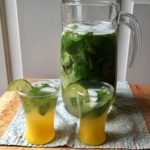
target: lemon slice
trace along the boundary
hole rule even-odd
[[[18,91],[25,92],[25,93],[31,90],[32,88],[32,86],[27,80],[23,79],[19,79],[15,80],[9,83],[8,86],[7,90],[10,91]]]

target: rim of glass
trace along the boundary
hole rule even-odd
[[[113,99],[114,93],[115,95],[115,90],[113,86],[112,85],[105,82],[99,82],[100,86],[100,87],[96,89],[99,89],[101,87],[103,87],[107,89],[112,93],[108,94],[111,95]],[[85,94],[81,92],[76,90],[75,92],[81,96],[88,97],[98,97],[96,96],[92,96],[88,94]]]
[[[34,95],[32,96],[27,94],[27,93],[20,91],[18,91],[19,95],[33,98],[43,98],[51,96],[55,96],[58,95],[60,89],[60,85],[57,83],[53,81],[46,79],[42,79],[44,80],[40,80],[35,82],[33,82],[34,83],[38,82],[36,83],[46,81],[48,81],[46,82],[50,84],[48,85],[51,85],[51,83],[55,84],[57,86],[50,86],[51,87],[57,90],[55,90],[55,91],[46,95],[42,96],[38,96]],[[31,81],[31,85],[32,83]],[[34,86],[33,84],[32,86]]]
[[[83,1],[85,2],[80,1],[76,1],[70,0],[72,1],[64,2],[60,5],[65,6],[65,5],[70,6],[75,6],[79,5],[92,6],[117,6],[115,7],[119,6],[119,3],[110,1],[109,0],[107,1],[101,1],[97,2],[99,1],[95,2],[96,1],[92,2],[93,1],[89,2],[90,3]]]

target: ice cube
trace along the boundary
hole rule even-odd
[[[39,91],[50,93],[56,92],[56,89],[52,87],[46,87],[44,88],[43,88]]]
[[[95,89],[89,89],[87,90],[89,95],[90,101],[90,102],[92,105],[95,104],[95,103],[98,99],[97,95],[98,97],[98,95]]]

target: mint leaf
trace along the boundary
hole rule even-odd
[[[44,116],[50,109],[52,109],[56,104],[56,98],[47,98],[47,100],[43,99],[43,103],[42,104],[38,106],[38,112],[41,113],[39,114]],[[44,103],[44,101],[45,101],[45,102]]]
[[[83,112],[81,116],[82,118],[87,117],[98,117],[108,110],[109,107],[111,103],[111,100],[109,100],[105,101],[105,103],[103,105],[99,104],[95,107],[86,112]]]

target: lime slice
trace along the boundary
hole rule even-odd
[[[19,79],[15,80],[9,83],[8,88],[7,87],[8,91],[18,91],[25,92],[25,93],[31,90],[32,88],[32,86],[27,80],[23,79]]]
[[[79,84],[75,84],[77,83],[73,84],[72,84],[67,87],[64,91],[64,96],[67,95],[67,97],[76,97],[76,91],[77,91],[83,94],[83,95],[87,95],[87,90]]]
[[[76,95],[76,91],[79,91],[77,92],[84,94],[82,95],[87,95],[88,93],[86,89],[79,84],[75,83],[76,84],[72,84],[70,85],[65,89],[63,95],[64,93],[64,101],[66,105],[68,111],[75,115],[75,116],[79,116],[79,105],[77,103]],[[83,98],[80,98],[80,101],[85,101],[85,97],[81,97]]]

